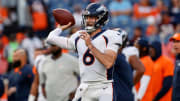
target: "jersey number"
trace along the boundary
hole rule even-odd
[[[85,53],[83,57],[83,63],[86,65],[92,65],[94,63],[95,59],[95,58],[92,53],[91,54],[89,48]]]

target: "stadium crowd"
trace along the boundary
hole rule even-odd
[[[110,16],[109,23],[104,27],[111,28],[121,28],[128,32],[129,45],[133,46],[137,39],[142,38],[148,41],[146,45],[144,41],[139,41],[139,45],[143,47],[148,47],[151,53],[147,55],[152,57],[151,64],[148,64],[161,69],[163,72],[158,71],[153,75],[152,67],[146,67],[146,62],[139,56],[147,71],[143,74],[158,79],[162,84],[164,80],[170,79],[173,75],[174,65],[175,61],[175,57],[174,52],[172,48],[172,42],[169,41],[169,38],[175,33],[180,32],[180,0],[0,0],[0,79],[4,82],[4,87],[1,87],[1,81],[0,86],[4,91],[2,95],[0,90],[0,94],[1,96],[0,101],[27,101],[28,97],[30,94],[30,90],[36,70],[34,71],[35,59],[38,54],[40,54],[35,51],[46,49],[48,45],[45,44],[45,39],[48,35],[50,31],[56,27],[56,23],[54,19],[52,14],[52,10],[56,8],[62,8],[67,9],[73,13],[76,23],[71,29],[63,32],[63,36],[69,36],[81,28],[82,14],[83,9],[91,2],[99,2],[103,4],[107,7],[110,12]],[[138,101],[170,101],[172,100],[167,100],[171,93],[172,84],[169,84],[170,86],[167,92],[169,95],[162,94],[163,92],[156,91],[157,95],[151,95],[155,98],[148,98],[138,97],[141,99]],[[161,90],[162,85],[156,84],[151,84],[151,80],[149,85],[152,85],[152,88],[148,88],[147,91],[152,92],[153,86],[158,86],[156,90]],[[76,57],[78,56],[74,51],[70,51],[62,49],[62,53],[68,53]],[[18,64],[19,61],[15,61],[18,56],[22,64]],[[140,82],[135,87],[136,89],[140,89]],[[68,86],[77,86],[77,82],[76,84],[70,83],[72,84]],[[73,94],[71,91],[70,94],[69,100]],[[144,51],[139,50],[139,55]],[[79,75],[74,76],[79,80]],[[159,54],[153,54],[154,51]],[[21,68],[14,68],[18,66]],[[24,50],[18,49],[23,48]],[[43,83],[46,81],[44,79]],[[58,86],[57,84],[54,86]],[[163,99],[161,95],[163,95]],[[50,72],[47,73],[51,74]],[[57,80],[58,78],[54,79]],[[61,80],[57,81],[60,82]],[[41,85],[41,79],[40,82]]]

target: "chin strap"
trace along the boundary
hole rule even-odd
[[[96,30],[94,26],[89,26],[85,27],[85,30],[89,33],[91,33],[95,31]]]

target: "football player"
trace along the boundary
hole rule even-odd
[[[117,52],[119,48],[122,44],[122,38],[119,32],[118,31],[110,30],[104,30],[103,27],[108,21],[108,16],[109,16],[107,8],[104,5],[96,3],[92,3],[87,6],[82,15],[83,19],[83,22],[84,30],[77,31],[77,32],[73,34],[70,38],[64,37],[59,35],[62,31],[70,27],[71,23],[62,26],[60,25],[55,29],[51,32],[47,38],[47,42],[54,44],[62,48],[77,50],[79,57],[79,63],[80,71],[81,83],[79,87],[76,92],[75,97],[72,101],[77,101],[80,97],[82,101],[112,101],[112,80],[109,80],[107,74],[107,69],[111,68],[116,60]]]

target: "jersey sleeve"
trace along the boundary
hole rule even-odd
[[[53,44],[65,49],[73,49],[71,50],[75,49],[75,44],[74,43],[76,42],[74,42],[76,38],[77,34],[76,33],[71,36],[70,38],[62,36],[58,36],[61,34],[62,30],[59,28],[54,29],[53,31],[51,31],[46,40],[47,42],[48,43]]]
[[[80,36],[79,32],[81,31],[77,31],[77,32],[70,36],[69,40],[68,38],[68,42],[72,47],[73,45],[73,49],[76,49],[77,48],[76,45],[77,42],[80,37],[78,36]]]
[[[126,57],[127,61],[129,61],[129,57],[132,56],[137,55],[135,56],[139,57],[139,52],[137,48],[135,47],[127,47],[123,49],[122,52]]]
[[[119,48],[122,46],[122,37],[120,33],[116,31],[111,31],[107,32],[110,34],[108,36],[109,42],[107,46],[107,49],[110,50],[112,50],[117,53]]]

